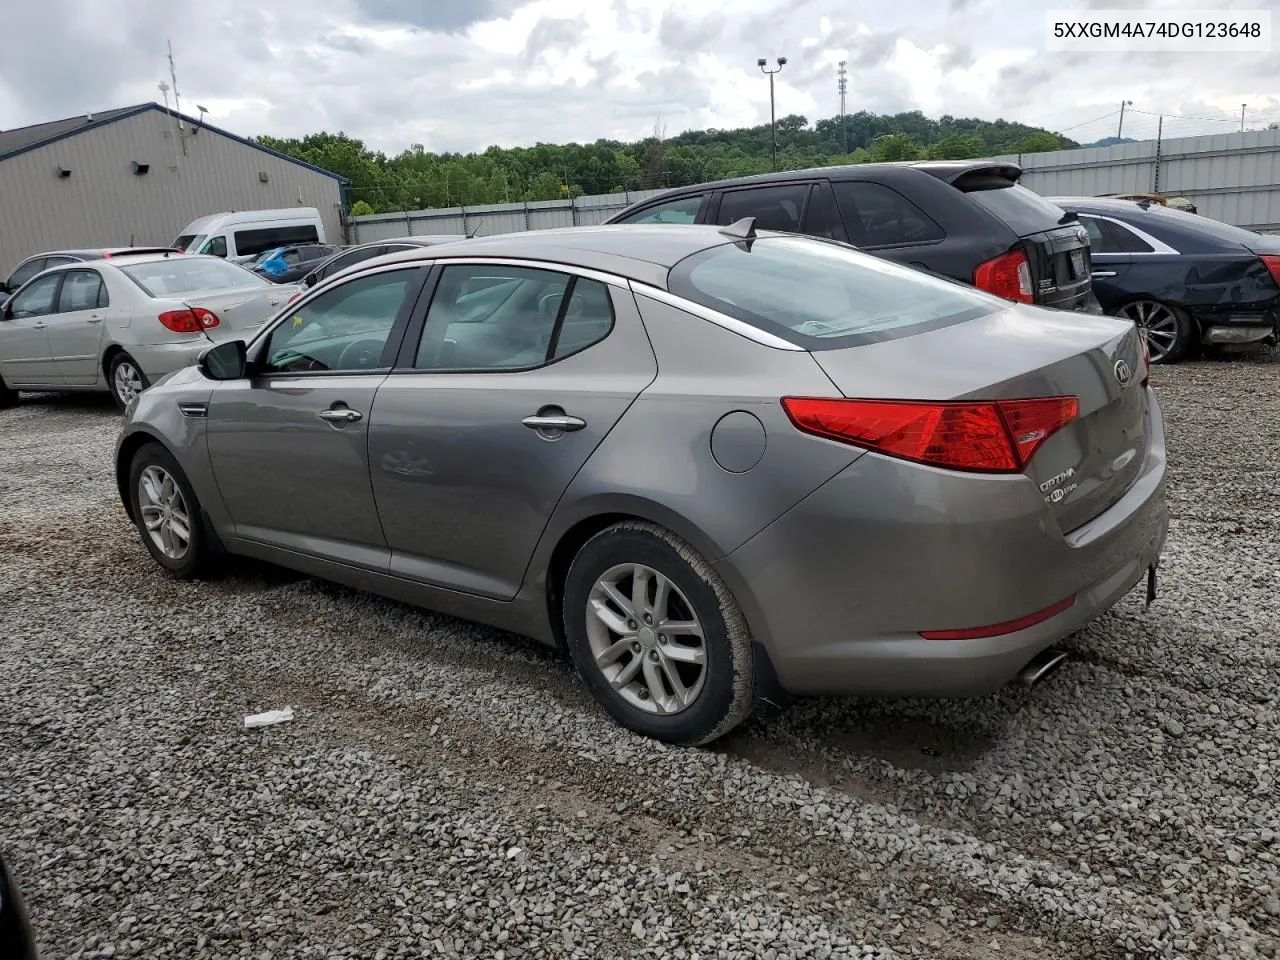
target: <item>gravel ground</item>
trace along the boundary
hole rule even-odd
[[[624,733],[593,707],[565,661],[513,637],[255,565],[215,582],[174,584],[149,560],[117,502],[109,459],[118,420],[107,404],[72,398],[30,398],[0,418],[0,840],[22,883],[46,958],[739,957],[1014,958],[1280,957],[1280,714],[1277,710],[1280,607],[1280,364],[1258,359],[1194,363],[1154,372],[1171,437],[1173,519],[1158,604],[1144,612],[1138,592],[1069,644],[1074,658],[1044,685],[969,702],[815,700],[755,720],[710,751],[676,750]],[[290,704],[293,723],[245,732],[243,715]]]

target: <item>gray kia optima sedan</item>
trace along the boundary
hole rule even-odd
[[[761,231],[746,220],[728,227],[640,225],[549,230],[467,240],[376,258],[327,278],[244,342],[227,341],[141,394],[127,411],[116,457],[120,495],[155,561],[180,578],[196,577],[221,554],[245,555],[567,647],[589,690],[621,725],[671,743],[706,744],[730,730],[776,689],[793,694],[964,696],[992,692],[1053,653],[1050,646],[1105,611],[1146,576],[1150,597],[1167,527],[1165,437],[1142,346],[1131,321],[1021,305],[861,253],[841,243]]]

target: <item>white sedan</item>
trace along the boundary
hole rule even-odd
[[[249,339],[263,322],[285,304],[298,286],[274,284],[218,257],[172,253],[122,256],[55,267],[33,277],[0,307],[0,407],[14,403],[18,390],[65,391],[109,391],[121,408],[158,378],[194,362],[203,348],[225,339]]]

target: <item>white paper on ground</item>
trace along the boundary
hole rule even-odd
[[[262,727],[287,722],[294,719],[293,707],[289,706],[284,708],[247,716],[244,719],[244,728]]]

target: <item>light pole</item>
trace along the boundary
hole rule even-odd
[[[760,69],[769,77],[770,91],[771,126],[772,162],[772,169],[776,172],[777,168],[776,119],[774,89],[774,75],[780,71],[787,61],[786,57],[777,57],[776,62],[777,66],[773,69],[767,69],[767,58],[759,58],[757,62]]]
[[[1122,140],[1122,133],[1125,110],[1126,106],[1131,106],[1133,102],[1130,100],[1122,100],[1120,107],[1120,115],[1117,133],[1117,141]]]

